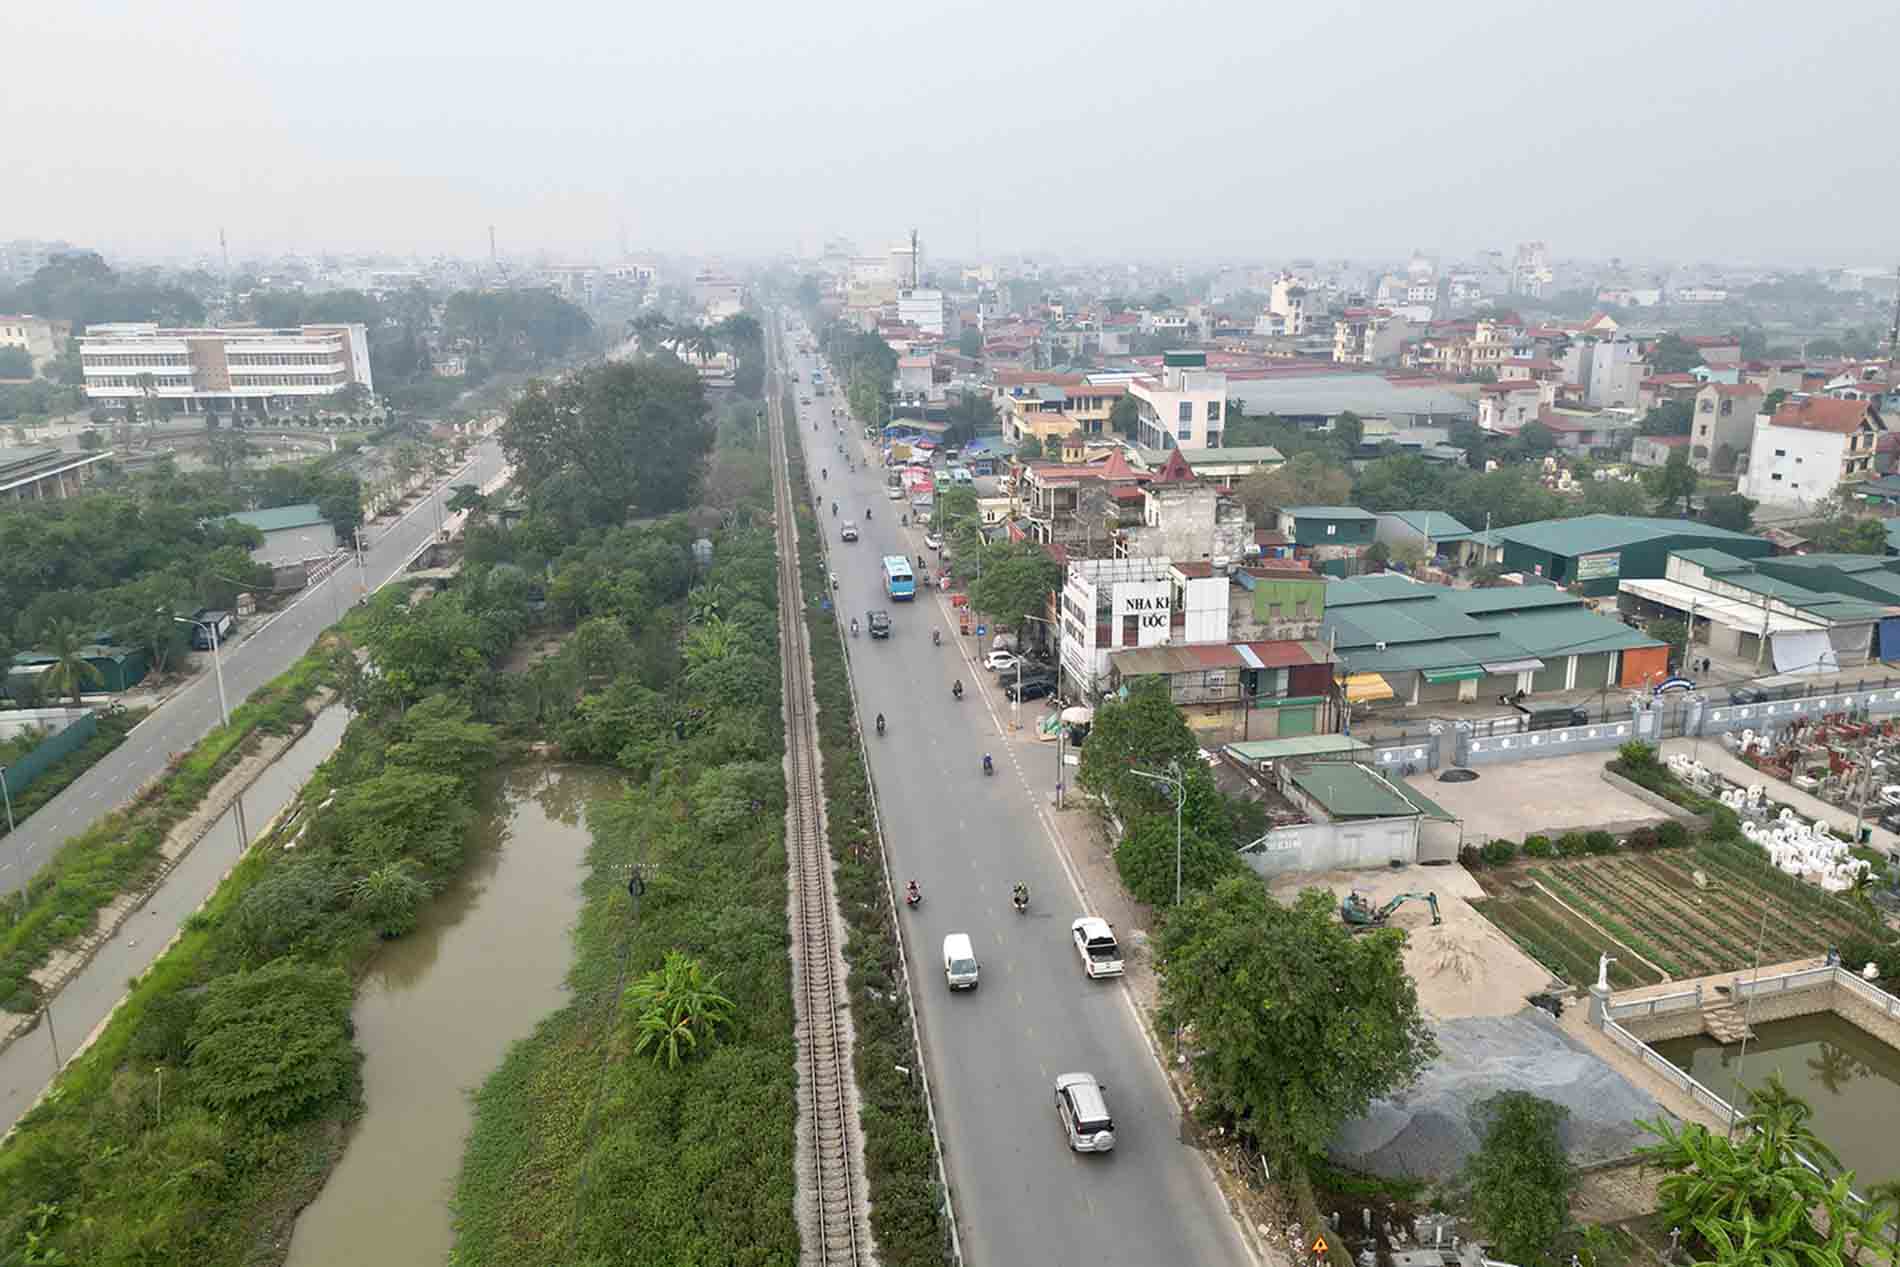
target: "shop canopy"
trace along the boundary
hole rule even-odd
[[[1486,673],[1482,666],[1476,664],[1444,668],[1423,670],[1422,675],[1425,682],[1434,685],[1466,681],[1474,681],[1482,679]]]
[[[1532,657],[1490,662],[1483,662],[1480,667],[1488,674],[1497,675],[1506,675],[1541,671],[1546,667],[1543,660]]]
[[[1361,673],[1347,676],[1344,680],[1346,698],[1349,703],[1368,703],[1392,699],[1396,694],[1384,677],[1377,673]]]

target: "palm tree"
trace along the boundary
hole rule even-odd
[[[1797,1153],[1827,1171],[1840,1171],[1841,1163],[1831,1149],[1815,1135],[1811,1125],[1813,1114],[1811,1106],[1787,1090],[1778,1070],[1771,1074],[1762,1087],[1747,1090],[1748,1109],[1738,1124],[1758,1132],[1761,1138],[1761,1153],[1771,1166],[1780,1164],[1788,1153]]]
[[[683,1058],[698,1049],[700,1036],[712,1037],[720,1026],[729,1024],[736,1005],[717,990],[718,974],[706,975],[701,964],[678,951],[669,951],[661,968],[642,977],[629,992],[627,1007],[635,1016],[638,1036],[633,1049],[637,1054],[653,1046],[655,1062],[665,1061],[669,1068],[677,1067]]]
[[[691,629],[686,638],[682,650],[690,672],[721,661],[734,654],[740,645],[739,630],[719,615],[711,615]]]
[[[98,668],[90,663],[85,654],[90,642],[82,635],[78,623],[68,620],[55,620],[47,627],[45,638],[55,662],[44,674],[45,687],[55,692],[55,698],[70,691],[75,707],[82,702],[82,687],[88,681],[101,681],[102,675]]]
[[[689,624],[701,625],[720,616],[726,596],[723,586],[714,583],[694,586],[687,595],[689,610]]]
[[[641,350],[650,355],[672,334],[673,324],[662,314],[657,311],[647,311],[629,321],[627,327],[629,334],[637,340]]]

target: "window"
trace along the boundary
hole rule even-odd
[[[1208,401],[1206,407],[1206,420],[1210,422],[1218,422],[1221,418],[1221,403],[1217,401]]]
[[[1774,473],[1771,477],[1772,482],[1781,482],[1784,478],[1781,473]]]
[[[1124,615],[1121,645],[1130,647],[1138,645],[1139,637],[1138,633],[1139,617],[1133,614]]]
[[[1784,449],[1776,449],[1774,452],[1774,456],[1778,458],[1785,457],[1787,451]]]
[[[1188,401],[1183,401],[1178,403],[1178,421],[1184,423],[1191,423],[1193,419],[1192,402]]]
[[[1706,413],[1712,412],[1713,408],[1712,401],[1705,399],[1699,403],[1699,412]]]
[[[1724,399],[1721,404],[1719,413],[1724,416],[1728,416],[1732,414],[1733,410],[1733,400]]]
[[[1325,530],[1327,536],[1332,536],[1336,535],[1337,525],[1328,523]]]

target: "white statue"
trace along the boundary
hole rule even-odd
[[[1599,959],[1599,977],[1596,988],[1607,991],[1609,987],[1607,975],[1609,965],[1617,961],[1616,957],[1600,954]]]

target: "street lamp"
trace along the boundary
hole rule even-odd
[[[1169,773],[1164,775],[1131,768],[1127,773],[1148,781],[1168,786],[1174,791],[1176,802],[1176,889],[1174,905],[1178,906],[1181,900],[1182,880],[1182,811],[1185,799],[1185,781],[1178,759],[1171,759],[1168,766]]]
[[[215,622],[203,621],[193,618],[174,615],[170,618],[176,623],[182,623],[207,630],[213,652],[214,668],[217,684],[222,724],[228,725],[230,720],[224,680],[221,669],[221,642]],[[163,609],[159,609],[160,614],[164,614]]]

